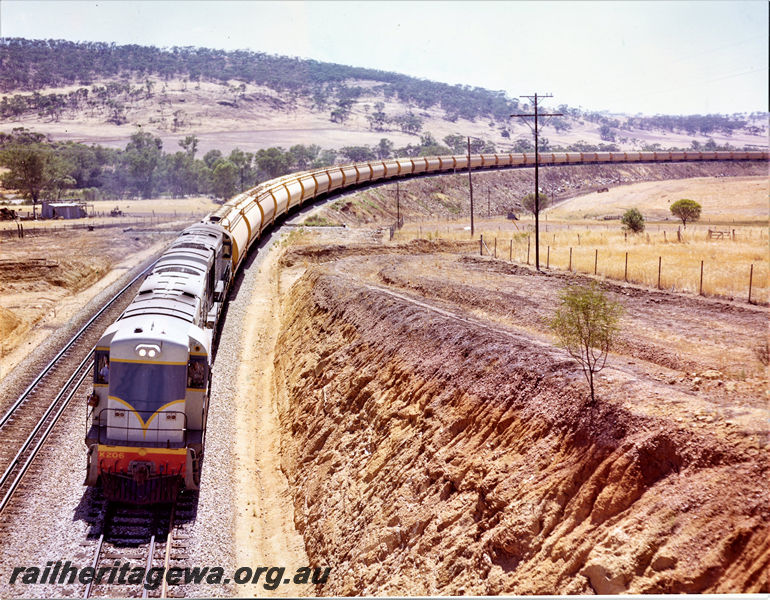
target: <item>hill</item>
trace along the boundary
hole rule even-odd
[[[529,125],[509,118],[510,113],[531,108],[501,91],[427,81],[395,73],[247,51],[228,52],[203,48],[160,48],[131,45],[5,38],[0,41],[0,131],[23,126],[54,138],[123,148],[138,127],[161,138],[165,148],[174,148],[186,135],[196,134],[203,153],[215,148],[227,152],[237,147],[250,152],[270,147],[312,144],[334,149],[358,145],[376,146],[384,138],[394,147],[425,146],[421,138],[434,142],[437,150],[464,151],[464,136],[475,136],[486,151],[527,151],[533,148]],[[611,115],[562,104],[548,108],[565,114],[544,123],[541,141],[544,150],[566,148],[575,150],[685,148],[766,145],[766,115],[762,113],[729,115],[653,116]]]

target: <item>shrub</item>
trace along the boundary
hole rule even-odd
[[[526,196],[520,201],[523,208],[534,215],[535,213],[535,197],[534,192]],[[551,202],[549,197],[545,194],[541,192],[539,193],[538,204],[539,211],[542,211],[549,206]]]
[[[621,222],[626,230],[630,230],[634,233],[642,233],[645,228],[645,219],[639,210],[635,208],[630,208],[622,216]]]
[[[605,365],[609,351],[619,330],[618,322],[623,309],[621,305],[609,299],[599,285],[595,282],[588,286],[574,285],[568,287],[560,293],[561,303],[550,323],[551,329],[571,356],[579,361],[590,387],[591,403],[595,402],[594,383],[594,374],[599,372]]]

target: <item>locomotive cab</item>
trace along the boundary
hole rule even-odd
[[[180,489],[199,489],[210,373],[209,354],[210,336],[199,328],[181,320],[159,320],[146,316],[118,322],[124,326],[107,332],[96,348],[94,366],[94,393],[91,397],[90,427],[86,437],[89,460],[87,484],[101,482],[107,499],[140,503],[173,501]],[[124,327],[129,320],[132,327]]]

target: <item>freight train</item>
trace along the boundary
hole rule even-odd
[[[184,230],[161,256],[120,318],[106,330],[94,349],[93,391],[88,397],[86,486],[102,485],[106,499],[136,503],[173,502],[181,490],[199,489],[204,453],[215,333],[234,277],[252,245],[279,218],[310,201],[378,181],[453,172],[469,168],[476,170],[534,166],[535,154],[519,153],[389,159],[306,171],[274,179],[238,195],[198,223]],[[734,152],[540,153],[538,162],[543,165],[695,161],[768,161],[768,152]]]

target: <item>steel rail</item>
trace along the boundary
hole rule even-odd
[[[27,472],[35,457],[46,441],[52,430],[89,373],[90,369],[86,368],[59,408],[38,442],[33,449],[0,503],[0,514],[5,509],[19,484]],[[40,420],[34,430],[27,439],[24,445],[13,460],[11,464],[3,475],[0,485],[4,485],[13,470],[20,460],[21,455],[29,448],[35,435],[38,433],[44,422],[82,368],[84,363],[81,363],[80,367],[75,371],[49,408],[45,415]],[[92,362],[89,355],[88,361]]]
[[[77,341],[89,327],[131,287],[153,267],[155,261],[135,277],[119,291],[100,309],[90,318],[34,379],[14,403],[12,407],[0,419],[0,429],[6,424],[13,414],[26,399],[32,391],[51,370],[53,367],[63,356]]]

